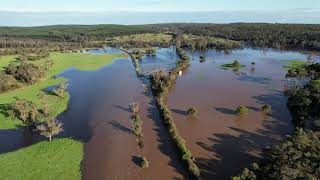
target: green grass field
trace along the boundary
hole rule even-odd
[[[172,41],[172,37],[171,35],[161,34],[155,34],[147,33],[145,34],[141,34],[125,36],[117,37],[113,39],[115,39],[119,42],[127,42],[131,41],[142,42],[157,42],[159,43],[164,42],[168,43]]]
[[[58,53],[54,53],[49,57],[54,61],[54,65],[48,73],[46,78],[39,82],[31,86],[24,87],[20,89],[6,93],[0,94],[0,129],[14,129],[18,126],[22,125],[21,121],[17,119],[13,119],[4,115],[3,109],[3,105],[13,102],[15,96],[16,97],[23,98],[31,101],[39,105],[41,100],[37,97],[42,90],[50,86],[56,85],[61,82],[66,80],[62,78],[55,79],[51,77],[57,74],[62,72],[67,69],[72,67],[81,70],[95,70],[112,63],[114,59],[119,58],[127,58],[127,55],[122,54],[116,55],[95,55],[79,53],[68,53],[64,54]],[[49,118],[44,119],[40,119],[40,121],[44,121],[56,116],[66,110],[69,98],[69,95],[67,95],[62,99],[52,95],[47,95],[50,110],[51,110]],[[1,68],[5,66],[10,62],[15,61],[14,56],[5,56],[0,59]],[[33,62],[38,63],[44,62],[41,60]]]
[[[283,66],[283,69],[287,70],[297,68],[301,66],[306,64],[306,62],[301,60],[282,60],[282,62],[286,62],[290,64]]]
[[[41,142],[32,146],[15,151],[0,155],[0,179],[17,180],[21,179],[26,180],[31,180],[35,179],[40,180],[58,179],[71,180],[77,180],[81,179],[80,165],[83,158],[83,144],[77,141],[69,139],[56,139],[51,142]]]

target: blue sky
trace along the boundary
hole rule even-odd
[[[290,23],[297,23],[320,24],[320,0],[5,0],[1,2],[0,11],[0,26],[31,26],[61,24],[142,24],[165,23],[177,22],[190,23],[221,23],[244,22]]]
[[[257,10],[277,11],[280,10],[303,9],[320,9],[320,0],[7,0],[2,2],[1,1],[0,11],[39,11],[43,12],[52,11],[71,11],[92,12],[133,11],[173,11],[234,11]]]

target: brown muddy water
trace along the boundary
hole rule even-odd
[[[222,52],[213,51],[201,52],[188,52],[194,57],[190,67],[179,77],[168,98],[168,103],[173,113],[176,124],[182,136],[186,139],[188,147],[193,153],[205,179],[229,179],[229,176],[238,173],[242,168],[258,158],[261,148],[268,145],[272,146],[292,130],[290,115],[286,107],[286,98],[282,93],[286,82],[284,78],[286,72],[281,67],[287,63],[279,61],[285,59],[320,60],[319,56],[286,51],[242,49],[226,54]],[[189,179],[177,156],[175,147],[173,147],[166,129],[163,125],[153,99],[148,82],[137,77],[134,68],[130,59],[118,59],[113,64],[94,71],[81,71],[74,69],[70,69],[58,75],[66,78],[69,82],[68,90],[71,96],[68,109],[57,118],[64,123],[65,131],[57,137],[69,137],[85,142],[84,159],[81,166],[83,179],[110,179],[114,180],[131,179]],[[27,129],[21,128],[17,130],[0,130],[0,153],[10,152],[46,139]],[[150,168],[141,170],[136,161],[140,154],[135,138],[130,130],[131,126],[130,117],[132,113],[128,105],[135,100],[140,106],[143,123],[144,143],[144,154],[150,162]],[[159,68],[171,69],[178,58],[174,48],[158,48],[156,57],[146,56],[140,61],[143,72],[147,74]],[[239,72],[220,69],[220,64],[232,62],[235,58],[248,66]],[[242,118],[235,115],[233,111],[238,105],[247,105],[250,109],[250,114]],[[272,105],[274,110],[271,115],[267,116],[260,113],[258,108],[265,103]],[[186,116],[186,110],[190,107],[195,107],[200,110],[196,120]],[[112,48],[108,49],[93,50],[85,52],[98,54],[109,53],[121,53],[121,51]],[[207,61],[203,63],[198,62],[198,57],[203,54],[207,57]],[[255,67],[250,65],[251,61],[256,61]]]
[[[196,158],[196,162],[201,170],[202,177],[205,179],[228,179],[233,175],[237,175],[242,169],[258,159],[262,149],[268,146],[273,146],[286,135],[291,133],[293,129],[290,114],[286,106],[287,100],[283,92],[287,82],[285,78],[286,72],[281,66],[288,64],[280,60],[320,60],[320,56],[315,56],[289,51],[281,51],[269,49],[265,50],[242,49],[234,51],[228,54],[212,50],[204,52],[187,52],[193,58],[191,65],[176,82],[174,86],[171,90],[168,97],[168,104],[171,110],[177,126],[182,136],[186,141],[188,147]],[[237,71],[221,69],[221,65],[227,63],[231,63],[235,60],[238,60],[247,67]],[[240,105],[247,106],[251,112],[246,116],[240,117],[233,112]],[[270,115],[266,115],[260,112],[260,109],[263,104],[268,104],[272,106],[273,110]],[[195,107],[199,112],[195,119],[187,115],[187,108]],[[204,55],[207,60],[201,63],[199,61],[199,55]],[[254,61],[257,65],[250,65]]]
[[[85,142],[83,159],[81,167],[82,175],[82,179],[110,179],[114,180],[131,179],[186,179],[189,177],[179,162],[176,152],[170,141],[167,131],[163,125],[151,94],[149,90],[145,90],[149,85],[142,86],[143,81],[137,77],[134,68],[130,59],[119,59],[112,64],[100,69],[96,71],[81,71],[74,69],[70,69],[58,75],[64,77],[68,80],[68,91],[70,94],[70,99],[67,111],[58,116],[58,120],[64,124],[64,132],[57,137],[68,137]],[[1,141],[0,149],[2,153],[13,151],[23,147],[31,145],[45,139],[27,129],[22,128],[15,131],[0,131],[0,138],[7,141]],[[144,154],[150,163],[149,169],[141,169],[138,164],[140,154],[136,140],[131,131],[131,124],[130,117],[132,113],[129,108],[129,104],[134,101],[140,105],[141,115],[143,122],[144,144]],[[118,53],[118,51],[111,49],[100,49],[86,52],[95,54],[110,53]]]

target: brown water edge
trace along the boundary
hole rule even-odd
[[[291,133],[293,129],[291,122],[291,117],[286,105],[287,99],[283,93],[286,82],[284,77],[286,73],[282,68],[283,63],[276,60],[297,58],[298,59],[307,59],[307,56],[297,53],[278,53],[277,51],[263,52],[245,49],[234,52],[230,54],[225,54],[218,52],[204,52],[208,60],[204,63],[200,63],[198,59],[200,52],[190,53],[194,57],[191,65],[176,82],[169,94],[168,99],[168,104],[172,111],[175,122],[182,136],[186,141],[188,147],[196,158],[196,162],[201,170],[202,179],[229,179],[230,176],[238,174],[244,167],[259,159],[262,148],[275,145],[286,135]],[[236,58],[248,66],[239,72],[234,72],[231,70],[224,70],[220,68],[221,64],[233,62]],[[234,110],[241,105],[245,105],[251,110],[248,116],[240,117],[234,114]],[[187,115],[186,110],[191,107],[195,107],[199,110],[199,114],[195,120]],[[260,112],[260,109],[263,104],[270,104],[273,108],[272,114],[266,115]],[[253,60],[257,63],[255,66],[249,65]]]
[[[86,140],[85,149],[85,156],[82,165],[82,179],[89,179],[183,179],[184,173],[177,161],[177,157],[173,148],[166,134],[166,130],[160,123],[158,115],[149,93],[145,94],[140,80],[136,77],[134,69],[129,61],[119,61],[111,66],[96,72],[86,72],[70,71],[62,75],[70,80],[70,84],[69,91],[71,95],[70,105],[68,111],[58,118],[65,123],[65,128],[68,135],[77,138]],[[134,101],[140,104],[141,111],[141,115],[143,122],[144,140],[145,146],[144,151],[145,155],[150,162],[150,168],[145,170],[141,169],[137,164],[137,160],[140,155],[138,149],[137,143],[130,129],[131,125],[130,120],[131,112],[128,105]]]

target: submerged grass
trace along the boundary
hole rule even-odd
[[[62,78],[54,78],[54,74],[55,75],[64,71],[72,67],[81,70],[95,70],[100,68],[105,65],[111,64],[115,58],[127,58],[127,55],[122,54],[102,55],[95,55],[79,53],[68,53],[64,54],[58,53],[52,53],[49,58],[53,60],[54,64],[48,73],[46,77],[37,83],[33,85],[24,87],[7,93],[0,94],[0,129],[14,129],[19,126],[23,125],[21,121],[17,119],[13,119],[10,117],[6,116],[6,112],[5,106],[13,102],[15,97],[22,98],[33,102],[40,106],[40,100],[38,96],[39,93],[48,87],[56,85],[61,82],[66,80]],[[42,121],[47,120],[51,118],[56,116],[66,110],[70,95],[66,94],[63,99],[56,96],[51,95],[47,95],[49,107],[51,111],[50,116],[45,119],[41,119]],[[6,63],[2,62],[0,68],[2,68],[11,62],[15,60],[14,56],[6,56],[8,57],[3,57],[6,61]],[[43,62],[43,60],[39,60],[34,62],[35,64]]]
[[[83,157],[83,144],[77,141],[69,139],[57,139],[50,142],[41,142],[32,146],[15,151],[0,155],[0,179],[23,179],[27,180],[36,179],[61,179],[76,180],[81,179],[80,165]]]

